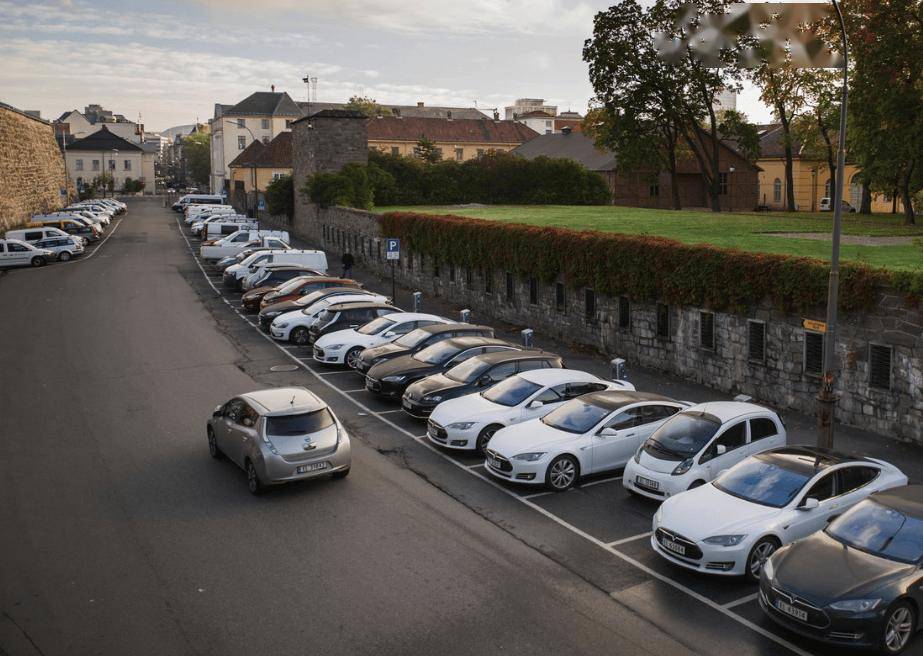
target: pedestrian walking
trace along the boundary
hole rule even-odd
[[[354,263],[354,256],[348,251],[343,254],[341,258],[342,268],[342,278],[350,278],[352,274],[352,267]]]

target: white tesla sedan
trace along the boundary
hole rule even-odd
[[[674,416],[645,441],[627,465],[623,477],[623,485],[629,492],[661,500],[711,481],[719,474],[751,455],[786,445],[787,437],[785,427],[778,415],[770,409],[750,403],[732,402],[710,402],[697,405]]]
[[[291,341],[302,344],[307,344],[309,331],[318,319],[323,311],[332,304],[367,301],[385,303],[389,301],[386,297],[358,289],[353,294],[326,297],[304,308],[285,313],[278,316],[273,320],[270,326],[270,333],[273,338],[280,341]]]
[[[429,418],[427,436],[436,445],[461,450],[476,450],[483,454],[487,444],[498,430],[533,419],[541,418],[565,402],[584,394],[608,390],[635,390],[634,386],[626,381],[607,381],[582,371],[567,369],[535,369],[517,374],[485,391],[446,401],[438,405]]]
[[[326,364],[347,364],[354,369],[362,350],[388,343],[418,328],[438,323],[451,323],[450,320],[436,315],[410,312],[402,312],[381,316],[358,328],[336,331],[320,337],[313,345],[313,357],[315,361]]]
[[[628,462],[642,442],[664,421],[691,404],[652,394],[625,390],[594,392],[568,401],[542,418],[531,420],[497,431],[487,445],[485,466],[488,472],[497,478],[534,485],[545,485],[555,491],[566,491],[582,476],[620,468]]]
[[[673,563],[701,572],[726,575],[744,575],[753,580],[758,580],[763,563],[780,546],[810,535],[872,493],[907,484],[907,477],[893,465],[877,459],[854,457],[815,447],[795,446],[776,449],[750,457],[722,474],[714,481],[667,499],[654,515],[651,545],[658,554]]]

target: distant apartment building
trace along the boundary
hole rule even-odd
[[[461,162],[479,157],[490,151],[507,152],[538,136],[538,132],[519,122],[486,119],[426,118],[405,117],[402,112],[400,116],[387,116],[368,119],[368,146],[393,155],[418,156],[418,143],[424,138],[433,143],[443,159],[451,159]]]
[[[583,116],[578,113],[569,110],[558,114],[557,106],[545,104],[544,99],[534,98],[520,98],[512,105],[505,107],[505,119],[520,122],[540,134],[547,134],[560,133],[563,128],[568,127],[572,132],[581,130]]]
[[[94,179],[104,174],[109,174],[113,178],[115,190],[120,190],[124,185],[126,179],[141,180],[144,184],[144,193],[155,193],[154,153],[144,149],[141,144],[131,142],[110,131],[107,125],[103,125],[100,129],[69,143],[65,151],[65,163],[68,176],[72,179],[78,190],[92,183]]]
[[[82,139],[99,130],[105,125],[109,132],[131,142],[138,144],[142,143],[144,132],[143,126],[128,119],[123,115],[104,109],[100,104],[91,104],[86,106],[82,112],[75,109],[66,111],[55,121],[56,131],[60,141],[64,138],[68,140]]]
[[[504,120],[517,120],[524,115],[539,112],[553,116],[557,115],[557,106],[545,104],[544,98],[521,98],[514,101],[512,105],[505,107]]]

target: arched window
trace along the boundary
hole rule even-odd
[[[861,206],[862,183],[859,173],[855,173],[851,178],[849,186],[849,201],[852,206],[858,208]]]
[[[782,183],[779,178],[775,178],[773,185],[773,196],[774,202],[781,202],[782,198]]]

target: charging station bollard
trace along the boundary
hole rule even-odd
[[[459,314],[460,322],[463,323],[469,323],[471,311],[468,309],[462,309]]]
[[[422,292],[417,291],[413,293],[413,312],[419,312],[421,304],[422,298]]]
[[[533,339],[534,331],[531,329],[525,329],[521,331],[522,343],[524,347],[531,348],[533,345]]]
[[[626,360],[622,358],[615,358],[610,361],[611,380],[628,380],[628,373]]]

